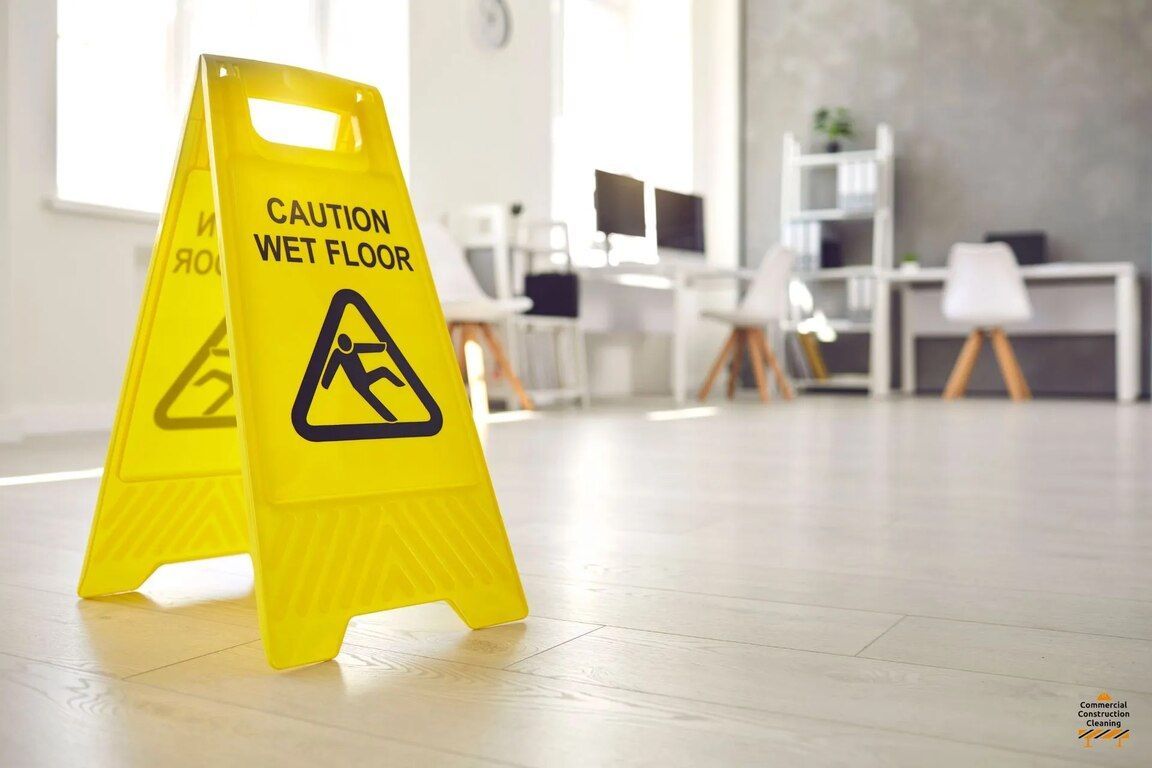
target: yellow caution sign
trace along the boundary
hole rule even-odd
[[[378,92],[374,88],[306,70],[204,55],[150,272],[79,587],[83,598],[136,589],[161,564],[246,552],[253,558],[261,630],[269,663],[279,668],[330,659],[338,653],[347,623],[354,615],[445,599],[471,628],[522,619],[527,608]],[[269,104],[301,109],[330,122],[332,142],[324,147],[282,143],[259,133],[251,117]]]

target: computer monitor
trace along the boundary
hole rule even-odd
[[[1014,253],[1019,265],[1033,265],[1047,263],[1047,239],[1045,231],[1018,231],[1016,232],[993,232],[985,234],[985,243],[1002,242],[1008,245]]]
[[[675,249],[703,254],[705,250],[704,217],[704,202],[702,197],[696,195],[684,194],[656,188],[654,192],[655,196],[656,234],[658,248]]]
[[[637,236],[645,236],[644,185],[642,181],[626,176],[595,170],[595,194],[596,226],[597,230],[606,234],[619,234]]]

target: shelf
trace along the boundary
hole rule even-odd
[[[509,249],[515,251],[528,255],[537,255],[568,254],[569,249],[565,247],[558,247],[538,246],[540,247],[512,244]]]
[[[876,150],[860,150],[853,151],[830,153],[805,154],[794,157],[791,161],[795,166],[804,167],[835,166],[849,163],[872,162],[878,161],[879,157]]]
[[[859,321],[843,318],[829,318],[825,320],[830,328],[839,333],[871,333],[871,323],[866,321]],[[796,331],[799,324],[791,321],[784,321],[780,326],[786,331]]]
[[[853,373],[849,374],[835,374],[824,380],[808,379],[799,379],[794,382],[797,388],[808,390],[869,390],[871,381],[869,375],[865,373]]]
[[[818,270],[793,272],[792,277],[802,282],[813,281],[827,281],[842,280],[866,277],[874,277],[879,275],[879,270],[873,266],[865,265],[857,266],[823,268]]]
[[[789,277],[815,294],[827,292],[855,294],[858,287],[875,298],[876,308],[859,313],[840,304],[829,309],[840,317],[828,319],[828,328],[847,339],[869,339],[869,363],[860,370],[834,374],[823,380],[807,378],[795,382],[798,388],[813,391],[871,391],[874,364],[876,371],[888,371],[890,351],[888,329],[875,325],[875,320],[886,318],[887,282],[894,282],[892,266],[894,206],[894,143],[891,128],[883,123],[876,126],[875,141],[870,148],[832,153],[806,152],[794,133],[784,133],[781,172],[781,193],[779,199],[781,241],[805,258],[797,263],[806,266],[818,265],[821,242],[831,233],[871,230],[869,242],[852,243],[861,251],[871,244],[866,257],[862,254],[849,259],[849,266],[793,271]],[[809,185],[821,175],[835,177],[837,196],[821,199],[806,195]],[[805,361],[808,353],[802,345],[797,345],[795,370],[807,370],[814,366]],[[787,323],[789,341],[795,341],[797,323]],[[827,169],[810,173],[806,169]]]
[[[876,209],[849,210],[836,208],[830,209],[811,209],[795,212],[789,216],[789,220],[795,222],[818,221],[843,221],[870,220],[876,217]]]

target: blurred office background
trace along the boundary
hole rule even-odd
[[[0,258],[7,280],[0,332],[6,364],[0,388],[0,429],[6,436],[109,425],[198,52],[207,51],[299,64],[370,82],[381,88],[414,199],[422,210],[440,217],[475,204],[523,205],[523,219],[566,222],[577,266],[603,265],[592,200],[596,168],[703,198],[706,264],[724,268],[754,267],[781,234],[781,138],[791,130],[806,152],[819,148],[811,115],[824,105],[849,109],[856,131],[845,150],[872,148],[877,125],[887,124],[895,138],[893,265],[910,252],[925,266],[942,266],[952,243],[1004,231],[1043,231],[1049,261],[1131,263],[1144,275],[1150,256],[1148,131],[1152,109],[1148,7],[1140,1],[909,3],[877,0],[854,4],[667,0],[507,1],[511,33],[500,45],[485,41],[478,5],[460,0],[300,0],[275,4],[181,0],[103,3],[8,1],[4,17],[5,55],[0,65],[4,102]],[[1113,333],[1060,333],[1057,321],[1015,345],[1037,393],[1106,396],[1116,389]],[[615,317],[588,338],[593,394],[667,393],[668,341],[661,333],[638,338],[635,325]],[[918,390],[940,390],[962,339],[917,339]],[[824,222],[820,238],[833,238],[842,264],[868,264],[872,221]],[[687,379],[701,378],[722,331],[697,323],[687,344]],[[869,339],[848,333],[823,350],[831,368],[867,367]],[[1056,306],[1111,301],[1103,287],[1047,285]],[[660,260],[651,230],[645,238],[616,237],[618,258],[639,263]],[[739,288],[715,284],[700,292],[702,304],[732,302]],[[994,391],[1000,386],[992,366],[980,366],[972,389]],[[899,347],[900,301],[891,310],[892,347]],[[1141,320],[1140,371],[1146,371],[1147,319]],[[901,355],[889,354],[893,384],[900,381]]]

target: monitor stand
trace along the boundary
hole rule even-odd
[[[593,245],[604,252],[605,256],[605,262],[607,266],[619,266],[622,262],[613,262],[613,254],[616,250],[613,246],[610,233],[599,232],[603,235],[603,240]],[[627,263],[632,263],[650,266],[659,262],[659,253],[655,251],[656,260],[652,261],[641,258],[636,258],[626,259]],[[629,254],[629,249],[625,247],[624,254]]]
[[[603,240],[601,247],[604,252],[606,265],[613,266],[611,258],[611,254],[612,246],[610,237],[610,233],[604,232],[600,232],[603,236]]]

